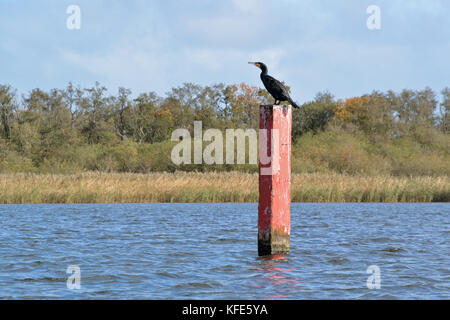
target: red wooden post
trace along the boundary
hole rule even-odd
[[[260,110],[259,161],[259,195],[258,218],[258,253],[260,256],[273,254],[279,252],[288,252],[290,244],[290,184],[291,162],[291,139],[292,117],[292,107],[289,105],[261,105]]]

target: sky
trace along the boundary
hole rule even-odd
[[[70,82],[83,88],[93,86],[96,80],[107,87],[111,94],[115,94],[119,86],[130,88],[134,94],[153,91],[161,95],[187,82],[203,85],[245,83],[261,87],[258,70],[247,61],[260,61],[267,64],[271,75],[286,82],[290,86],[294,100],[301,103],[312,100],[317,92],[328,91],[340,98],[356,96],[374,91],[431,88],[438,92],[450,84],[450,0],[188,0],[92,0],[88,1],[42,0],[0,0],[0,84],[10,84],[21,94],[38,87],[42,89],[63,88]],[[381,29],[369,30],[366,23],[370,16],[366,11],[371,4],[380,7]],[[66,12],[69,5],[79,5],[81,16],[80,29],[69,30],[66,23],[71,14]]]

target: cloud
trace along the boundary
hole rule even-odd
[[[138,45],[126,44],[128,45],[118,45],[111,48],[106,52],[101,51],[93,53],[82,53],[71,50],[61,49],[59,50],[62,61],[72,68],[82,69],[86,73],[90,74],[89,78],[99,80],[106,84],[115,87],[122,86],[131,87],[138,91],[163,90],[168,84],[168,79],[167,75],[170,71],[170,61],[177,58],[157,50],[149,50]]]
[[[243,12],[248,13],[258,11],[262,9],[262,1],[260,0],[232,0],[233,5],[239,10]]]
[[[0,3],[0,32],[2,39],[0,46],[0,82],[12,83],[22,90],[37,86],[44,88],[63,87],[66,81],[85,84],[99,81],[112,90],[119,85],[129,87],[135,92],[152,90],[161,94],[185,82],[195,82],[201,84],[246,82],[261,86],[257,71],[246,63],[252,60],[264,61],[269,67],[269,72],[295,89],[299,101],[310,99],[319,91],[327,89],[339,96],[356,95],[379,88],[417,88],[428,84],[437,90],[448,84],[446,77],[450,68],[447,57],[450,53],[448,41],[450,34],[450,3],[446,0],[389,1],[377,0],[382,12],[382,30],[372,31],[366,29],[366,7],[374,2],[369,0],[306,0],[302,1],[288,0],[269,1],[245,0],[212,1],[206,0],[167,2],[132,1],[126,5],[119,1],[104,1],[94,2],[79,0],[82,13],[81,31],[69,31],[65,28],[66,8],[69,3],[53,1],[25,6],[13,1]]]

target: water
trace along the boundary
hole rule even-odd
[[[450,237],[450,204],[292,204],[291,249],[290,254],[261,258],[257,256],[257,204],[117,204],[53,205],[0,205],[0,299],[277,299],[450,299],[449,249]],[[69,265],[80,266],[81,289],[69,290],[66,283],[69,276],[66,272]],[[367,267],[377,265],[380,270],[381,288],[369,290],[367,286]]]

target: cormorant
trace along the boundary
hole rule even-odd
[[[283,84],[279,81],[269,75],[268,74],[268,68],[264,63],[260,62],[248,62],[254,65],[261,69],[260,77],[265,87],[275,100],[275,104],[278,105],[282,101],[288,101],[295,109],[300,107],[291,99],[287,90]]]

